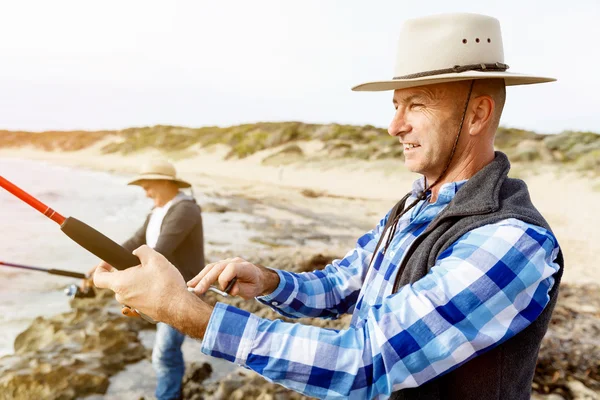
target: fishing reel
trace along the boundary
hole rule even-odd
[[[96,296],[95,289],[91,286],[84,289],[79,286],[75,284],[70,284],[64,291],[65,295],[67,295],[70,299],[83,298],[92,298]]]

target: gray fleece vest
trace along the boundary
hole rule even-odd
[[[408,250],[399,268],[394,287],[395,291],[400,287],[417,281],[426,275],[441,253],[467,232],[482,226],[513,218],[550,230],[549,225],[532,204],[526,185],[523,181],[506,177],[511,166],[505,154],[496,151],[495,159],[465,183],[448,206],[432,221],[428,227],[414,242]],[[550,301],[539,317],[525,329],[499,346],[479,355],[450,372],[436,378],[419,387],[401,390],[392,394],[391,399],[397,400],[430,399],[490,400],[495,399],[524,400],[530,398],[532,382],[541,341],[547,329],[558,295],[558,289],[563,270],[563,258],[561,252],[555,261],[561,266],[554,276],[556,282],[550,292]]]

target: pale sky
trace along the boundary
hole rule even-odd
[[[346,1],[307,0],[297,1],[134,1],[0,0],[0,129],[25,130],[113,129],[160,124],[191,126],[228,125],[260,121],[297,121],[320,123],[370,124],[385,128],[393,114],[392,92],[368,93],[353,92],[349,89],[360,82],[392,78],[396,45],[401,22],[408,18],[447,12],[473,12],[491,15],[501,20],[506,61],[512,71],[556,77],[557,83],[509,88],[502,125],[553,134],[567,129],[600,131],[600,77],[600,1],[515,0],[491,1],[432,0],[422,1]]]

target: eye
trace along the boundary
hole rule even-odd
[[[410,105],[410,109],[412,109],[424,107],[424,104],[418,103],[411,103]]]

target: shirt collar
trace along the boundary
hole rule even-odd
[[[450,202],[454,197],[458,191],[468,180],[467,179],[459,181],[446,183],[441,186],[438,196],[437,204],[445,204]],[[417,197],[418,194],[424,190],[425,186],[425,177],[421,177],[414,181],[412,187],[412,197]]]

